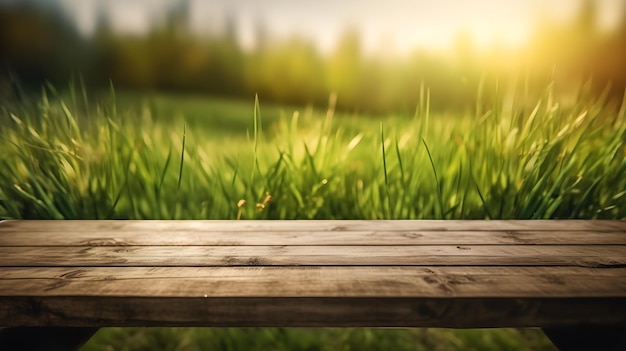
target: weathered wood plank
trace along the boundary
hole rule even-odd
[[[241,267],[227,267],[213,268],[201,267],[125,268],[39,268],[35,269],[17,268],[0,268],[0,296],[35,296],[184,297],[272,297],[276,298],[297,297],[389,297],[442,298],[470,297],[475,298],[549,298],[623,297],[626,290],[626,268],[600,269],[565,267],[541,268],[537,269],[514,267],[270,267],[245,268]]]
[[[518,230],[531,231],[626,231],[626,221],[612,220],[492,220],[487,221],[475,220],[380,220],[373,221],[363,220],[325,220],[307,221],[303,220],[289,221],[255,220],[244,221],[214,220],[196,220],[192,221],[168,220],[151,220],[145,221],[139,220],[57,221],[53,220],[25,221],[8,220],[0,222],[0,231],[56,231],[73,232],[96,231],[145,231],[149,232],[168,231],[235,231],[239,232],[252,231],[368,231],[409,231],[413,230],[430,231],[514,231]]]
[[[178,326],[255,327],[268,326],[297,327],[434,327],[457,328],[563,326],[585,324],[626,324],[626,298],[591,299],[585,298],[553,299],[549,298],[523,299],[496,298],[492,299],[458,298],[311,298],[301,297],[280,299],[272,298],[202,298],[74,297],[0,297],[0,321],[7,326],[142,326]]]
[[[38,221],[0,221],[0,326],[177,326],[404,326],[447,327],[565,326],[583,323],[626,323],[626,221]]]
[[[521,245],[517,246],[494,246],[211,246],[136,246],[114,247],[5,247],[1,249],[0,266],[8,267],[13,266],[35,267],[50,266],[252,266],[280,265],[284,266],[321,265],[385,266],[396,265],[459,265],[574,266],[613,266],[620,267],[626,265],[626,246],[599,245],[595,246],[566,246],[562,245],[542,246]]]
[[[434,275],[443,274],[464,275],[531,275],[536,274],[565,276],[574,275],[592,275],[598,277],[626,278],[626,268],[603,268],[556,266],[531,266],[527,267],[509,266],[303,266],[281,267],[272,266],[230,267],[152,267],[0,267],[0,278],[21,279],[51,278],[58,279],[112,279],[123,273],[123,278],[167,278],[172,277],[187,278],[211,276],[229,276],[234,273],[237,277],[239,272],[246,274],[274,274],[271,272],[300,271],[315,274],[319,271],[328,272],[340,272],[346,270],[356,273],[362,273],[367,271],[394,272],[406,272],[401,274]]]
[[[334,246],[357,245],[363,246],[414,245],[626,245],[626,232],[566,231],[421,231],[350,231],[341,233],[325,231],[276,232],[272,231],[245,232],[225,231],[161,231],[155,232],[135,230],[119,231],[103,230],[101,231],[82,231],[70,232],[52,231],[0,232],[0,246],[153,246],[157,245],[180,246],[275,246],[279,245],[300,246]]]

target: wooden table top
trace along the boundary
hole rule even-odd
[[[0,221],[0,326],[295,326],[472,327],[546,327],[587,323],[626,324],[626,221],[556,221]]]

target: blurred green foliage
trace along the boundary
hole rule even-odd
[[[358,351],[362,350],[381,351],[393,350],[398,351],[448,351],[453,350],[476,351],[552,351],[556,349],[539,329],[480,329],[464,330],[442,329],[409,329],[319,328],[315,329],[307,328],[102,328],[81,350],[86,351],[138,351],[143,350],[184,351],[217,350],[227,351],[262,350],[289,351],[293,350],[312,351]]]
[[[540,95],[548,76],[560,84],[554,88],[557,94],[572,97],[577,95],[573,88],[592,78],[592,89],[599,93],[611,82],[610,95],[620,100],[626,84],[626,12],[619,26],[611,32],[604,32],[597,27],[595,1],[587,0],[577,16],[568,23],[558,25],[548,22],[539,22],[531,39],[525,47],[517,50],[505,49],[497,45],[488,50],[478,50],[471,37],[461,33],[448,54],[439,54],[419,49],[406,57],[365,55],[363,48],[361,33],[348,27],[330,54],[322,55],[312,40],[297,36],[280,40],[272,37],[260,26],[255,48],[247,51],[239,44],[235,25],[228,21],[222,33],[200,36],[190,29],[185,15],[175,5],[164,22],[154,26],[146,35],[124,35],[114,31],[107,17],[102,15],[92,36],[82,38],[61,11],[52,6],[43,7],[32,1],[0,5],[0,66],[11,70],[27,84],[38,86],[44,79],[64,85],[71,74],[82,75],[88,85],[107,87],[110,79],[121,88],[192,92],[215,95],[252,97],[256,93],[266,102],[324,105],[332,93],[338,96],[337,109],[358,112],[413,112],[422,85],[431,89],[431,109],[457,111],[475,107],[478,85],[508,87],[523,84],[531,104]],[[479,96],[483,103],[490,105],[497,93],[487,89]]]

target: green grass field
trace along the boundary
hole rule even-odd
[[[602,100],[583,99],[576,105],[562,108],[547,89],[544,98],[526,106],[478,106],[467,114],[430,114],[427,98],[419,102],[414,115],[366,117],[310,108],[298,109],[228,101],[158,95],[142,98],[128,94],[103,98],[95,105],[72,91],[63,99],[48,92],[35,104],[3,109],[0,145],[4,153],[0,163],[0,216],[7,218],[36,218],[237,219],[410,219],[431,218],[458,219],[505,218],[527,219],[550,218],[626,218],[626,126],[623,108],[618,112],[606,107]],[[256,206],[268,193],[274,198],[270,206],[259,212]],[[236,205],[243,198],[248,204],[240,209]]]
[[[252,100],[245,102],[158,94],[112,93],[88,100],[83,90],[71,88],[60,94],[50,87],[34,103],[3,106],[0,118],[0,218],[111,219],[410,219],[433,218],[453,219],[626,218],[626,121],[624,107],[616,110],[600,98],[580,96],[572,107],[561,105],[548,86],[540,99],[530,103],[498,98],[491,107],[479,103],[465,113],[430,112],[426,88],[413,114],[376,117],[337,112],[332,108],[301,108],[259,104]],[[435,329],[387,330],[353,329],[166,329],[105,328],[94,337],[84,350],[246,350],[250,349],[281,350],[546,350],[554,349],[539,330],[457,330]],[[269,192],[273,200],[263,208],[258,207]]]

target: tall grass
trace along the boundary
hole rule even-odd
[[[564,107],[553,97],[550,85],[534,107],[496,104],[485,110],[478,101],[474,114],[431,114],[428,103],[429,91],[424,92],[413,117],[389,116],[382,122],[364,118],[337,118],[332,107],[324,114],[308,109],[263,127],[258,99],[250,109],[250,138],[207,137],[198,126],[154,120],[158,112],[146,105],[140,110],[118,108],[113,88],[109,97],[90,106],[84,90],[79,99],[73,86],[67,99],[48,85],[35,105],[2,106],[0,138],[0,215],[4,218],[39,218],[236,219],[409,219],[432,218],[456,219],[503,218],[626,218],[626,132],[625,109],[608,108],[604,98],[580,97],[576,105]],[[262,202],[269,192],[273,201],[260,210],[253,204]],[[248,205],[237,207],[242,198]]]

